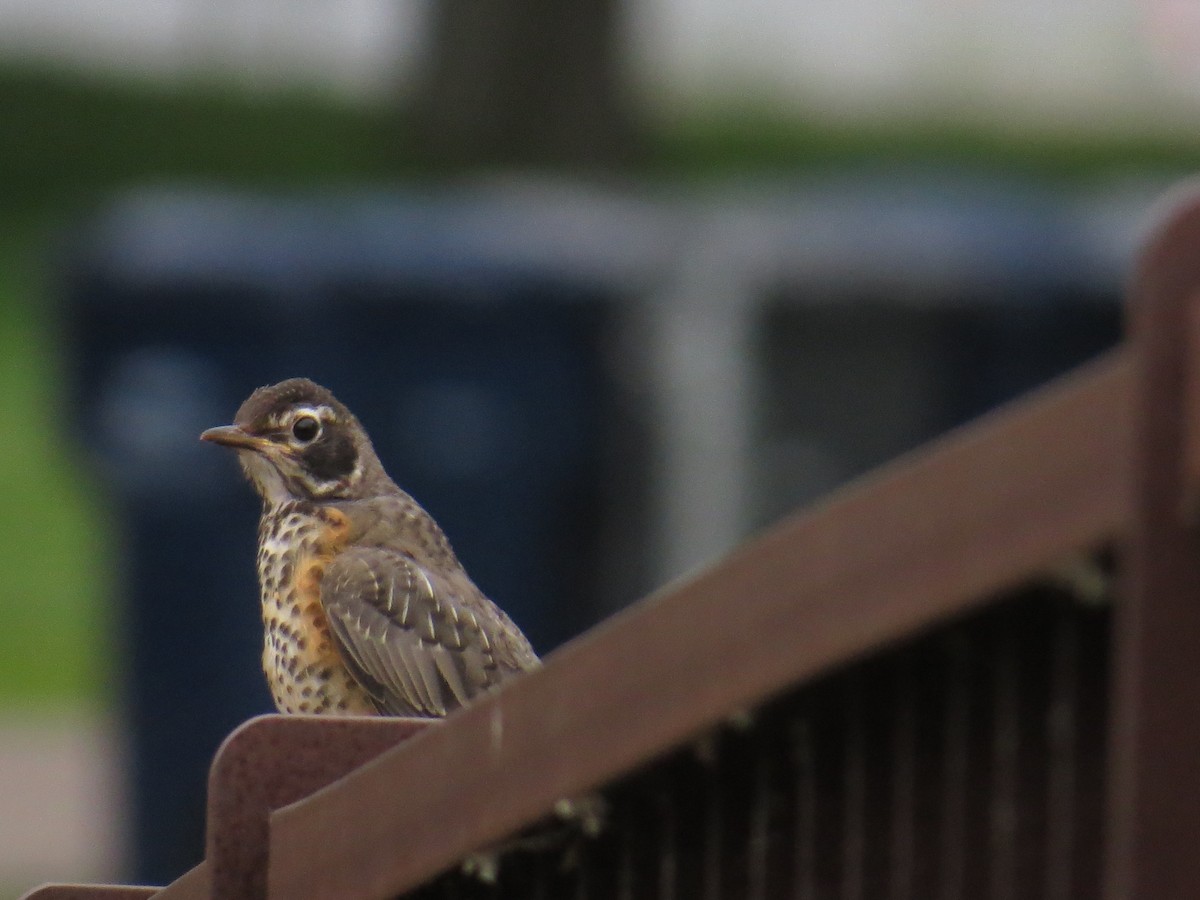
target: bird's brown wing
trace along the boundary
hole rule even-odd
[[[373,698],[381,712],[394,715],[443,716],[513,673],[536,666],[537,659],[512,624],[468,583],[458,591],[403,553],[379,548],[355,548],[338,555],[323,574],[320,596],[333,634],[347,668]]]

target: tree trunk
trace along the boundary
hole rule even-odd
[[[418,158],[439,168],[456,169],[503,166],[593,171],[613,170],[632,160],[633,136],[620,69],[620,0],[440,0],[432,5],[431,55],[422,89],[415,102],[410,140]]]

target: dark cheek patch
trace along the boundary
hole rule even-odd
[[[319,441],[305,450],[303,455],[306,469],[319,481],[331,481],[348,476],[354,469],[357,454],[352,441],[347,434],[334,433]]]

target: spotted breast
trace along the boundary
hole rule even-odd
[[[324,387],[298,377],[258,389],[240,407],[232,424],[207,429],[200,438],[235,450],[243,470],[263,502],[258,562],[265,636],[263,665],[277,709],[286,713],[364,714],[443,717],[506,681],[541,665],[531,645],[511,619],[473,584],[434,519],[387,475],[364,429],[352,413]]]
[[[257,562],[265,637],[262,664],[276,707],[284,713],[376,714],[375,704],[346,668],[336,648],[320,598],[320,587],[325,568],[346,540],[350,526],[343,512],[302,501],[288,501],[266,511],[260,521]]]

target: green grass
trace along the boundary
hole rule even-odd
[[[24,228],[8,229],[0,241],[0,394],[3,398],[4,427],[0,429],[0,506],[5,518],[0,554],[3,589],[0,593],[0,704],[101,703],[111,694],[109,671],[113,631],[109,609],[112,592],[110,532],[97,513],[98,505],[65,437],[66,424],[58,390],[60,384],[58,350],[45,309],[36,301],[45,294],[39,278],[40,227],[26,223]]]

